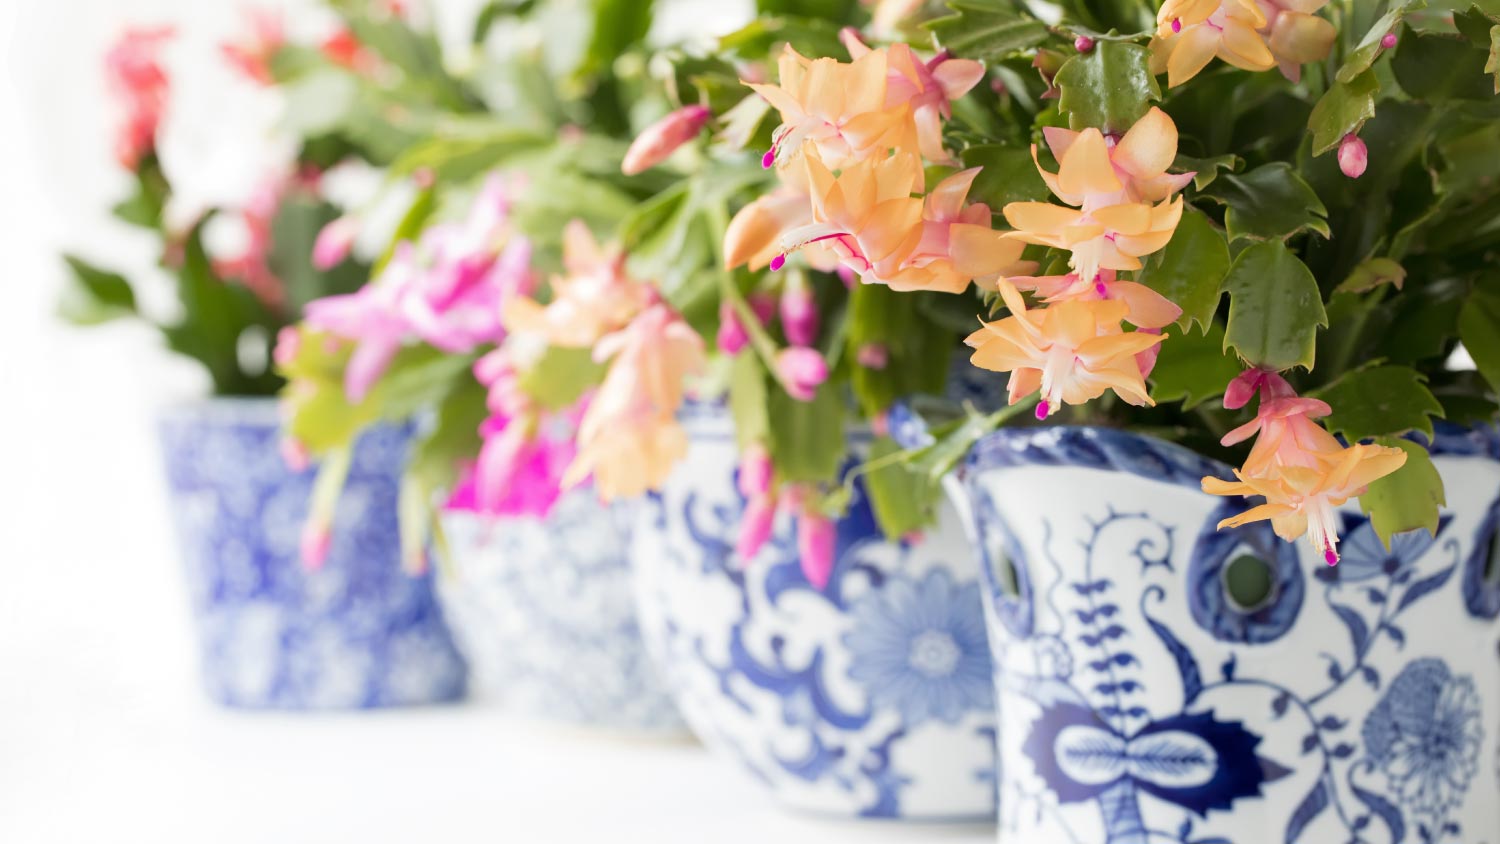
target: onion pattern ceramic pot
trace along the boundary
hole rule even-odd
[[[476,690],[518,714],[634,732],[678,733],[686,730],[645,649],[636,615],[628,547],[631,517],[627,505],[604,505],[590,488],[565,493],[547,517],[489,517],[456,509],[443,514],[443,525],[450,553],[439,567],[439,595],[459,647],[470,663]]]
[[[837,523],[836,563],[826,589],[815,589],[803,576],[789,519],[780,516],[771,540],[755,559],[744,565],[732,553],[745,503],[735,487],[737,457],[731,418],[723,409],[700,404],[682,414],[692,442],[683,467],[642,508],[633,544],[642,627],[688,724],[711,749],[741,765],[789,807],[836,815],[934,820],[990,818],[994,810],[994,717],[990,662],[976,565],[951,508],[924,540],[894,544],[883,539],[860,489],[847,516]]]
[[[335,520],[330,553],[322,567],[312,572],[300,563],[299,536],[307,514],[314,473],[289,471],[279,451],[279,414],[272,399],[218,399],[163,412],[158,427],[167,473],[169,497],[184,560],[199,640],[203,681],[211,698],[232,707],[291,709],[364,708],[452,701],[465,693],[465,666],[450,640],[428,576],[412,577],[401,570],[396,522],[398,485],[409,433],[393,426],[372,430],[359,441]]]
[[[1000,841],[1142,844],[1149,842],[1330,842],[1479,844],[1500,840],[1500,798],[1496,735],[1500,728],[1500,597],[1493,560],[1500,517],[1500,443],[1491,432],[1445,432],[1433,449],[1449,502],[1435,537],[1421,531],[1396,537],[1387,551],[1356,506],[1342,510],[1342,561],[1331,569],[1303,542],[1285,543],[1263,522],[1220,532],[1215,523],[1249,505],[1201,493],[1200,477],[1229,470],[1174,445],[1115,430],[1060,427],[999,431],[977,445],[960,476],[963,504],[972,509],[985,571],[998,685]]]

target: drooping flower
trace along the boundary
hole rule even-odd
[[[632,142],[623,159],[621,169],[625,175],[634,175],[656,166],[664,161],[678,148],[697,135],[712,116],[710,109],[700,105],[692,105],[677,109],[646,129]]]
[[[984,285],[999,275],[1028,271],[1035,266],[1020,260],[1024,244],[992,229],[990,208],[984,203],[966,204],[967,194],[981,168],[972,168],[951,175],[938,184],[924,198],[922,208],[921,237],[912,251],[900,264],[901,269],[888,279],[870,275],[864,280],[885,283],[895,291],[926,290],[961,293],[973,279]]]
[[[1178,133],[1172,118],[1154,106],[1117,140],[1091,128],[1076,132],[1058,127],[1045,127],[1042,132],[1049,148],[1059,162],[1059,173],[1053,174],[1037,163],[1038,170],[1051,191],[1065,203],[1086,210],[1124,203],[1163,201],[1190,183],[1195,173],[1171,174],[1166,172],[1177,155]],[[1031,150],[1036,161],[1037,150],[1034,144]]]
[[[1225,62],[1245,70],[1263,71],[1275,66],[1276,61],[1259,30],[1267,26],[1267,19],[1256,0],[1165,0],[1157,15],[1158,30],[1151,42],[1151,71],[1155,73],[1168,72],[1169,87],[1175,87],[1197,75],[1216,55]]]
[[[1323,61],[1329,54],[1338,32],[1331,22],[1316,15],[1317,11],[1327,4],[1329,0],[1257,0],[1266,17],[1266,24],[1262,31],[1283,75],[1293,82],[1300,81],[1302,65]]]
[[[850,165],[834,176],[817,153],[810,150],[804,158],[811,194],[813,222],[783,233],[780,244],[786,252],[818,242],[832,249],[842,263],[869,282],[879,282],[896,276],[923,238],[923,200],[911,194],[921,188],[921,169],[914,155],[904,152],[882,159],[872,158]]]
[[[1306,535],[1330,565],[1337,562],[1338,523],[1336,509],[1349,499],[1361,495],[1370,483],[1399,469],[1408,457],[1401,448],[1376,445],[1354,445],[1339,450],[1312,465],[1283,466],[1266,476],[1249,475],[1243,470],[1235,470],[1236,482],[1207,476],[1202,482],[1203,491],[1214,495],[1263,496],[1265,503],[1220,522],[1219,527],[1235,527],[1254,521],[1269,519],[1278,536],[1290,541]]]
[[[952,58],[945,50],[924,63],[906,43],[896,43],[888,46],[886,106],[891,109],[904,104],[910,106],[916,129],[917,147],[923,157],[934,164],[954,164],[953,156],[943,147],[942,123],[952,115],[952,102],[967,93],[984,77],[984,67],[979,61]],[[839,34],[852,58],[857,60],[873,51],[859,39],[855,30],[846,28]]]
[[[826,588],[836,563],[836,552],[837,532],[835,523],[824,514],[811,510],[806,510],[797,517],[796,540],[801,570],[810,583],[819,590]]]
[[[788,44],[778,61],[779,84],[762,84],[744,81],[778,111],[783,121],[775,133],[773,145],[762,160],[765,167],[788,160],[803,150],[804,144],[815,150],[828,166],[838,170],[890,148],[915,149],[915,124],[908,104],[887,106],[888,52],[876,49],[846,65],[831,58],[806,59]]]
[[[563,259],[565,274],[551,280],[553,299],[544,305],[528,297],[517,297],[508,301],[503,308],[503,321],[508,331],[530,333],[544,338],[552,345],[571,348],[591,348],[605,335],[618,330],[654,301],[655,295],[650,286],[633,281],[624,271],[624,254],[617,248],[601,248],[584,222],[574,219],[564,230]]]
[[[1003,279],[998,288],[1012,316],[985,325],[964,341],[975,350],[971,360],[977,366],[994,371],[1010,371],[1009,392],[1011,403],[1038,390],[1043,395],[1036,414],[1043,419],[1065,404],[1081,404],[1100,396],[1107,388],[1132,405],[1153,405],[1135,355],[1159,344],[1164,336],[1137,332],[1124,332],[1119,328],[1128,308],[1122,301],[1069,299],[1042,309],[1028,310],[1017,288]]]
[[[113,94],[121,104],[121,115],[115,136],[115,155],[120,164],[133,171],[154,148],[157,130],[164,112],[170,82],[161,63],[161,51],[175,33],[169,26],[146,29],[126,29],[110,48],[105,57],[107,80]]]

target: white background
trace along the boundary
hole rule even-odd
[[[151,244],[110,223],[106,209],[127,187],[111,158],[110,117],[100,72],[100,55],[122,22],[176,22],[184,38],[227,32],[238,21],[239,4],[225,0],[0,0],[0,520],[0,843],[147,842],[537,842],[605,840],[683,842],[991,841],[991,829],[820,821],[783,814],[738,770],[689,743],[648,742],[510,721],[482,705],[366,714],[303,716],[228,713],[209,706],[197,691],[185,596],[170,540],[151,422],[155,407],[199,393],[205,385],[191,366],[163,355],[152,332],[131,325],[77,332],[51,318],[62,270],[57,251],[72,248],[114,266],[142,269],[151,263]]]

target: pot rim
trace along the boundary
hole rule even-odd
[[[277,396],[249,396],[216,395],[212,396],[178,400],[167,403],[157,408],[155,414],[158,421],[178,421],[187,422],[211,420],[219,420],[243,422],[268,422],[280,425],[281,419],[279,410],[280,402]]]

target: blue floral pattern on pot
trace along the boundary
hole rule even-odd
[[[431,576],[411,577],[401,570],[396,522],[398,485],[409,435],[395,426],[374,429],[357,444],[345,492],[338,506],[329,556],[322,568],[311,572],[300,563],[299,536],[307,511],[314,473],[289,471],[280,455],[277,407],[271,400],[221,399],[164,412],[158,426],[166,465],[170,502],[180,542],[199,639],[203,682],[212,699],[232,707],[294,709],[364,708],[452,701],[464,695],[466,672],[433,595]]]
[[[886,543],[861,492],[837,527],[836,565],[826,590],[812,588],[801,572],[790,521],[781,517],[770,541],[755,560],[743,565],[732,552],[744,503],[735,486],[736,450],[728,412],[707,405],[691,407],[683,416],[693,442],[683,468],[642,509],[632,545],[643,631],[688,724],[713,751],[736,761],[788,806],[832,815],[920,819],[989,818],[994,812],[994,695],[978,573],[951,507],[926,537],[910,542]]]
[[[985,576],[999,708],[1000,841],[1005,842],[1236,844],[1400,844],[1493,844],[1500,841],[1500,773],[1496,766],[1500,714],[1500,626],[1486,610],[1497,587],[1489,558],[1500,518],[1500,465],[1478,431],[1438,438],[1434,454],[1454,509],[1444,512],[1436,534],[1406,533],[1386,548],[1356,507],[1344,510],[1343,560],[1331,569],[1301,544],[1282,542],[1263,522],[1218,532],[1217,521],[1245,504],[1203,495],[1198,478],[1228,469],[1171,444],[1115,430],[1059,427],[1000,431],[978,444],[951,487],[970,517]]]
[[[687,730],[646,651],[637,619],[628,549],[631,515],[629,505],[601,503],[591,488],[566,492],[546,518],[521,517],[494,519],[468,512],[450,511],[442,517],[450,555],[439,567],[438,594],[458,644],[470,664],[476,691],[525,716],[635,732],[678,733]]]

